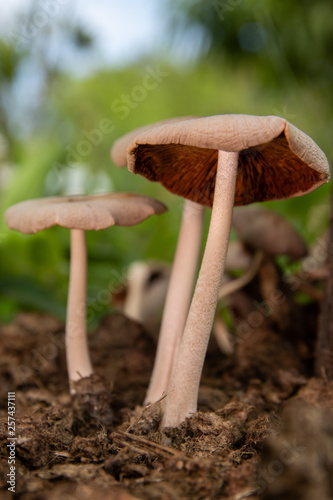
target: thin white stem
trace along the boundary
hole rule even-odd
[[[190,305],[197,268],[202,236],[204,213],[204,209],[201,205],[185,199],[182,221],[167,294],[153,371],[145,402],[145,404],[157,401],[167,391],[173,367],[178,351],[181,338],[184,328]]]
[[[222,286],[220,290],[218,299],[221,300],[227,296],[242,288],[250,282],[256,275],[258,271],[263,260],[264,254],[262,251],[258,250],[253,257],[251,264],[248,270],[240,277],[229,282]]]
[[[71,394],[75,393],[71,383],[72,381],[76,381],[83,377],[87,377],[93,373],[87,342],[86,325],[86,285],[87,259],[85,233],[83,230],[71,229],[71,257],[68,298],[66,326],[66,351],[69,381]]]
[[[216,315],[213,326],[212,333],[214,336],[220,350],[229,357],[234,351],[234,348],[231,335],[225,323],[220,316]]]
[[[205,250],[199,275],[181,343],[178,358],[172,376],[169,394],[166,400],[165,414],[162,423],[162,427],[175,427],[197,410],[197,399],[200,380],[209,338],[213,323],[223,273],[229,238],[234,200],[238,161],[238,153],[219,151],[214,198],[209,231]]]

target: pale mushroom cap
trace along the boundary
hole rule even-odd
[[[182,117],[166,119],[155,123],[146,125],[136,129],[124,135],[114,142],[110,152],[111,158],[115,164],[119,167],[125,167],[127,164],[127,152],[128,146],[132,144],[136,137],[137,136],[156,127],[162,126],[163,125],[172,124],[177,122],[186,121],[190,119],[194,119],[195,117],[186,116],[188,117]]]
[[[311,138],[281,117],[273,116],[236,115],[220,115],[186,120],[152,127],[136,135],[129,146],[127,155],[128,167],[131,172],[140,174],[152,181],[158,181],[173,193],[206,206],[212,206],[214,195],[218,150],[240,152],[235,197],[235,205],[244,205],[258,201],[264,201],[287,198],[307,193],[329,180],[329,166],[326,156]]]
[[[154,214],[161,214],[167,210],[166,206],[153,198],[129,193],[110,193],[110,194],[87,196],[53,197],[24,201],[8,208],[5,214],[6,223],[11,228],[27,234],[35,233],[55,225],[63,226],[70,229],[93,230],[100,230],[114,225],[129,226],[137,224]]]
[[[261,250],[265,253],[273,256],[282,255],[288,256],[293,259],[299,259],[307,255],[307,248],[303,239],[290,223],[277,213],[255,206],[239,208],[233,213],[233,225],[241,240],[245,245],[253,250]]]

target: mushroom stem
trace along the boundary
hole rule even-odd
[[[140,262],[132,263],[128,270],[128,281],[131,286],[128,286],[128,290],[124,307],[123,312],[127,317],[135,321],[143,323],[143,299],[145,288],[146,281],[148,276],[149,269],[146,263]]]
[[[234,203],[235,189],[238,161],[238,153],[219,151],[213,206],[208,236],[200,271],[181,343],[177,360],[172,376],[169,394],[166,400],[165,414],[162,423],[162,427],[175,427],[197,410],[197,401],[200,379],[209,338],[213,323],[224,267],[230,233],[232,214]]]
[[[240,277],[229,282],[222,286],[220,290],[218,299],[221,300],[227,296],[242,288],[250,282],[256,275],[258,271],[263,260],[264,254],[263,252],[258,250],[253,257],[251,264],[248,270]]]
[[[71,394],[76,393],[72,386],[72,382],[91,375],[93,372],[88,349],[86,330],[86,287],[87,259],[85,231],[78,229],[71,229],[71,247],[70,270],[67,312],[66,325],[66,351],[69,381]]]
[[[150,383],[144,404],[156,402],[168,389],[171,375],[178,351],[190,305],[197,268],[202,236],[204,215],[204,207],[189,200],[185,200],[181,226],[168,289],[166,299],[154,367]]]
[[[234,352],[234,348],[231,335],[225,323],[220,316],[216,315],[213,326],[212,332],[214,336],[219,348],[224,355],[230,356]]]

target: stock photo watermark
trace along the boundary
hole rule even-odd
[[[256,489],[257,494],[263,493],[269,484],[273,483],[277,478],[283,474],[288,465],[291,465],[300,455],[306,451],[306,447],[297,445],[295,438],[292,443],[285,441],[283,443],[283,448],[275,459],[270,461],[265,468],[260,468],[258,474],[258,479],[256,483],[257,488]]]
[[[8,491],[15,493],[16,483],[16,439],[17,441],[16,432],[15,420],[16,404],[15,399],[16,397],[15,392],[8,392],[7,403],[7,428],[8,436],[7,438],[8,442],[7,446],[8,452],[8,460],[9,472],[7,473],[7,477]]]
[[[232,13],[235,9],[236,7],[240,6],[243,2],[243,0],[229,0],[225,1],[221,0],[215,0],[213,4],[215,10],[221,22],[224,22],[226,18],[225,15],[227,13]]]
[[[50,22],[59,12],[62,7],[68,4],[71,0],[40,0],[38,3],[38,7],[31,18],[22,23],[21,29],[19,33],[11,32],[9,34],[9,41],[17,50],[21,49],[30,44],[33,39],[37,36],[41,29],[45,28]]]
[[[111,109],[114,114],[119,114],[120,121],[126,119],[130,113],[131,110],[137,108],[137,106],[147,98],[149,92],[154,90],[163,82],[165,78],[169,76],[170,72],[163,70],[159,64],[154,67],[148,66],[145,67],[146,74],[142,79],[141,84],[133,87],[129,94],[123,94],[118,98],[114,99],[111,104]]]
[[[272,112],[273,110],[274,115],[282,117],[286,119],[286,120],[295,119],[297,115],[289,112],[286,105],[284,105],[282,109],[274,108],[273,108]]]
[[[82,139],[78,142],[74,148],[66,146],[65,164],[54,161],[51,166],[51,170],[56,174],[58,180],[62,180],[67,170],[75,169],[77,164],[81,162],[91,154],[94,148],[99,146],[102,142],[105,136],[111,134],[115,129],[115,125],[111,119],[105,118],[99,121],[98,127],[90,130],[81,130]],[[131,111],[135,109],[148,97],[149,93],[156,89],[171,73],[161,68],[160,63],[155,66],[146,66],[144,75],[139,85],[135,85],[130,92],[126,94],[122,94],[111,102],[110,108],[114,115],[117,115],[120,120],[125,120],[129,115]]]

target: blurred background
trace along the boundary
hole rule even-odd
[[[0,321],[10,321],[19,310],[36,310],[49,312],[60,317],[65,317],[69,264],[69,231],[56,227],[34,235],[22,235],[6,228],[3,215],[8,206],[26,199],[54,195],[131,191],[156,197],[168,205],[169,212],[132,228],[112,228],[87,235],[89,260],[88,279],[88,321],[90,328],[109,309],[110,295],[123,283],[127,265],[134,260],[151,258],[172,261],[181,217],[182,200],[158,186],[113,165],[109,153],[113,142],[123,134],[137,127],[174,116],[237,113],[283,116],[312,137],[324,151],[331,163],[333,140],[333,55],[332,5],[330,0],[300,0],[296,2],[265,0],[148,0],[144,2],[125,0],[121,2],[102,0],[16,0],[2,4],[0,22]],[[328,228],[330,185],[326,185],[301,198],[265,204],[290,219],[310,244]]]

